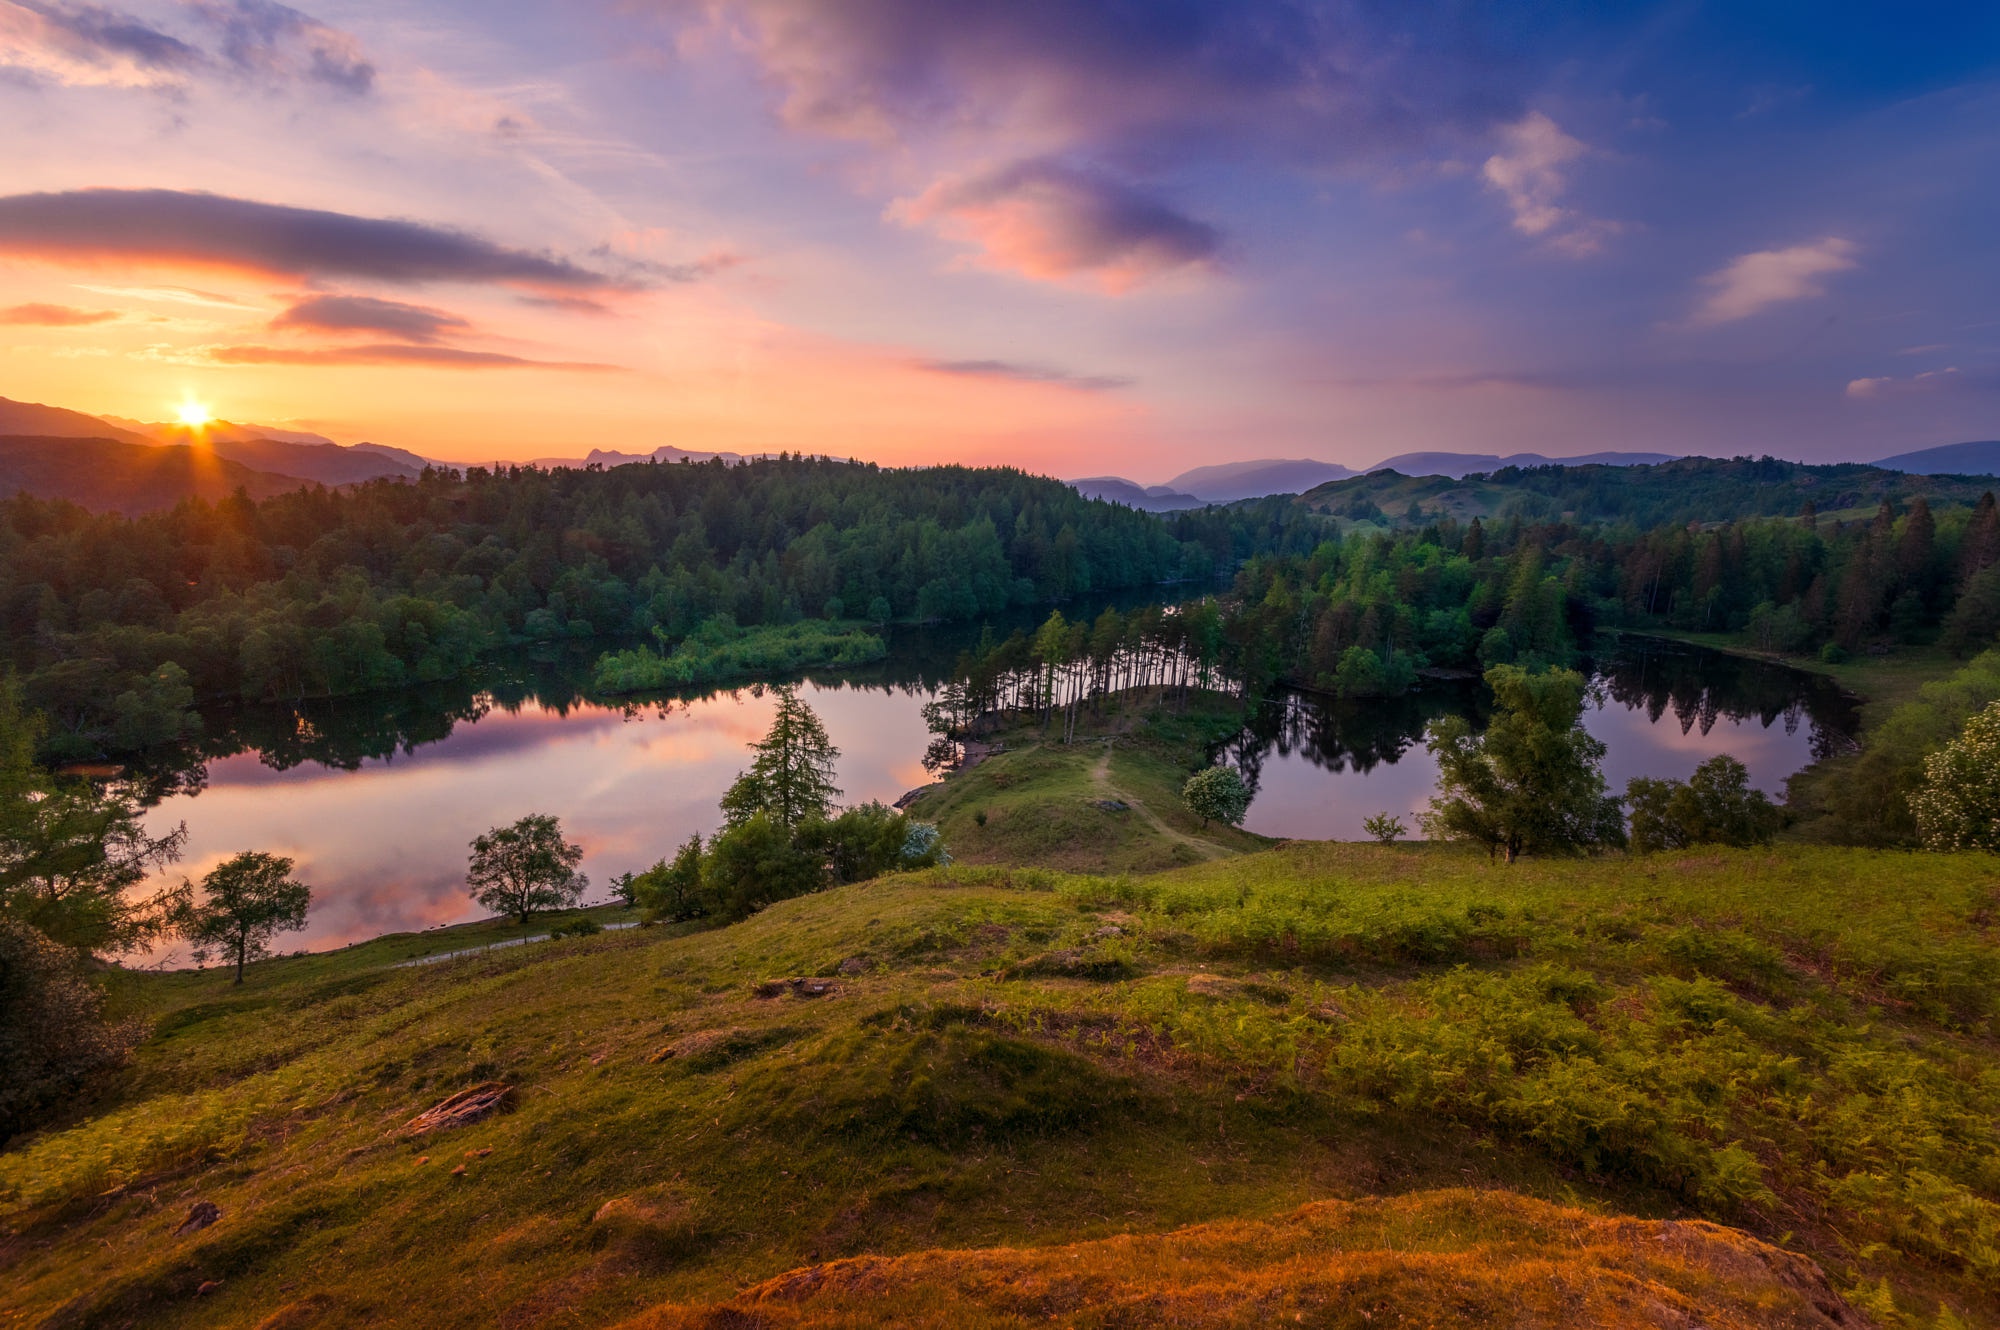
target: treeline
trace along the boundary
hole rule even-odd
[[[277,701],[352,694],[454,677],[485,652],[519,642],[664,634],[671,642],[722,616],[747,628],[821,619],[955,621],[1098,590],[1212,576],[1253,551],[1310,547],[1317,520],[1282,502],[1162,521],[1011,469],[944,467],[913,471],[783,456],[745,465],[642,465],[603,470],[432,470],[413,482],[378,481],[345,490],[305,489],[254,502],[243,494],[128,520],[23,496],[0,502],[0,666],[21,676],[29,702],[50,718],[49,751],[65,758],[135,750],[188,737],[200,725],[194,706],[210,699]]]
[[[1697,530],[1678,525],[1641,532],[1511,520],[1494,526],[1445,520],[1402,533],[1355,535],[1321,545],[1309,555],[1253,559],[1240,571],[1222,612],[1222,636],[1246,648],[1230,668],[1247,682],[1279,680],[1344,696],[1385,696],[1406,691],[1424,670],[1481,671],[1498,664],[1565,665],[1574,662],[1593,628],[1611,626],[1747,633],[1756,646],[1790,653],[1817,651],[1831,657],[1885,643],[1937,641],[1961,655],[1976,652],[2000,634],[2000,513],[1989,493],[1972,505],[1934,513],[1921,495],[1901,511],[1885,499],[1869,522],[1823,521],[1808,507],[1798,518],[1746,520]]]

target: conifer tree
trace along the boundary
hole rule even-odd
[[[827,817],[840,791],[833,780],[839,749],[832,745],[823,724],[809,706],[798,699],[795,687],[788,685],[773,689],[779,704],[766,737],[751,748],[756,755],[749,770],[740,774],[720,801],[727,825],[733,829],[761,811],[789,831],[808,820]]]

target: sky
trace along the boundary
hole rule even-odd
[[[657,447],[824,453],[905,465],[957,461],[1159,482],[1197,464],[1304,456],[1361,467],[1402,451],[1658,451],[1859,461],[2000,432],[2000,7],[1989,4],[1693,3],[1593,5],[1197,0],[318,0],[307,10],[263,0],[0,1],[0,395],[141,420],[169,420],[188,402],[227,417],[476,462]]]

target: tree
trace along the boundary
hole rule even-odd
[[[1934,851],[1981,850],[2000,853],[2000,702],[1992,702],[1970,718],[1959,736],[1924,760],[1924,785],[1909,797],[1924,847]]]
[[[290,880],[294,860],[252,850],[236,855],[207,874],[201,882],[203,900],[188,904],[180,915],[180,930],[195,946],[196,957],[204,960],[210,947],[235,958],[236,984],[242,984],[247,960],[267,955],[269,939],[279,932],[305,928],[312,895],[307,885]]]
[[[19,691],[10,680],[0,679],[0,913],[26,923],[59,944],[87,953],[123,950],[144,945],[166,931],[182,897],[172,890],[137,900],[130,894],[152,871],[177,859],[186,836],[184,825],[158,837],[146,830],[138,800],[120,789],[84,778],[61,779],[39,770],[32,761],[41,723],[21,705]]]
[[[698,918],[710,912],[710,903],[704,891],[703,866],[703,840],[698,832],[690,835],[671,860],[664,859],[632,880],[635,900],[650,921],[678,922]]]
[[[1630,844],[1636,852],[1682,849],[1699,844],[1724,844],[1739,847],[1770,843],[1783,818],[1779,809],[1760,791],[1749,786],[1747,767],[1730,755],[1720,754],[1699,765],[1688,782],[1638,777],[1628,782],[1626,800],[1630,807]]]
[[[762,811],[789,831],[810,818],[827,818],[840,791],[832,781],[839,750],[832,745],[822,723],[809,706],[799,700],[793,686],[775,688],[779,706],[765,738],[751,748],[756,755],[749,771],[740,774],[720,801],[727,826],[735,827]]]
[[[716,913],[729,920],[740,920],[777,901],[814,892],[826,884],[826,874],[821,858],[802,847],[787,828],[768,812],[761,810],[718,834],[712,841],[702,874]]]
[[[478,903],[497,914],[511,914],[525,927],[534,913],[574,906],[588,887],[588,877],[576,870],[583,856],[582,847],[564,840],[557,817],[550,815],[529,815],[506,827],[496,827],[472,841],[467,880],[471,895]]]
[[[1474,735],[1464,717],[1450,716],[1431,723],[1426,745],[1440,766],[1439,787],[1421,821],[1432,838],[1474,841],[1511,863],[1521,854],[1575,853],[1624,843],[1623,822],[1616,799],[1607,795],[1599,766],[1606,747],[1586,732],[1580,722],[1586,682],[1576,671],[1561,669],[1532,674],[1509,664],[1488,669],[1484,677],[1495,698],[1494,718],[1483,736]]]
[[[1249,789],[1236,769],[1228,766],[1212,766],[1194,774],[1183,786],[1182,799],[1185,807],[1201,819],[1204,830],[1211,820],[1233,825],[1239,824],[1247,812],[1250,799]]]
[[[33,1125],[42,1112],[76,1090],[93,1074],[122,1063],[143,1032],[137,1021],[115,1022],[104,1017],[104,993],[84,975],[78,954],[19,921],[0,919],[0,1142]]]
[[[1391,845],[1397,842],[1407,831],[1400,817],[1383,812],[1364,819],[1363,826],[1370,836],[1383,845]]]

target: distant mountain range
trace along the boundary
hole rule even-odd
[[[1655,466],[1679,459],[1680,454],[1608,451],[1569,457],[1551,457],[1533,452],[1508,455],[1432,452],[1402,453],[1359,472],[1339,464],[1310,460],[1263,459],[1199,467],[1179,474],[1162,485],[1146,486],[1119,476],[1100,476],[1068,482],[1082,494],[1160,513],[1259,497],[1306,493],[1318,487],[1358,476],[1392,471],[1403,477],[1462,479],[1511,467]],[[1916,475],[2000,476],[2000,440],[1947,445],[1884,458],[1869,466]]]
[[[256,470],[203,449],[106,438],[0,435],[0,495],[11,496],[22,491],[44,498],[62,498],[92,510],[135,514],[169,508],[189,496],[218,501],[241,488],[256,499],[300,488],[309,482],[297,477]]]
[[[1935,475],[2000,476],[2000,441],[1980,441],[1947,445],[1901,454],[1880,460],[1875,465],[1914,474]]]

